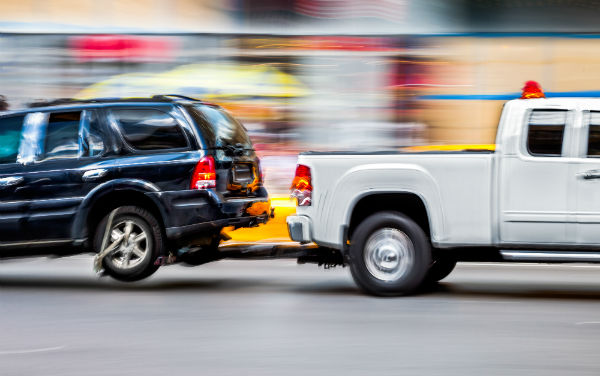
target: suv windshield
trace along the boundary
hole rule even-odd
[[[252,144],[242,124],[221,108],[205,105],[191,105],[189,108],[191,114],[198,125],[201,129],[209,148],[220,148],[228,146],[234,146],[239,144],[245,149],[252,149]]]

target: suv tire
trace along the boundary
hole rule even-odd
[[[370,294],[381,296],[392,296],[409,294],[414,292],[421,286],[424,281],[431,262],[431,248],[427,237],[419,225],[402,213],[387,211],[373,214],[359,224],[352,236],[349,252],[349,259],[350,269],[354,280],[361,289]]]
[[[164,252],[164,238],[161,227],[155,217],[148,210],[135,206],[123,206],[116,209],[110,225],[110,231],[104,248],[112,247],[115,249],[104,256],[102,263],[104,271],[113,278],[123,281],[136,281],[147,277],[154,273],[158,268],[154,261]],[[109,213],[101,220],[96,229],[94,240],[94,249],[96,253],[101,253],[107,224],[111,214]]]

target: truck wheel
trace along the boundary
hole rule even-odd
[[[111,222],[108,238],[105,245],[105,249],[101,249],[110,214],[104,217],[97,227],[94,239],[94,250],[98,253],[102,252],[109,248],[113,249],[104,256],[102,263],[105,273],[116,279],[123,281],[136,281],[147,277],[154,273],[159,267],[153,263],[162,254],[164,247],[164,238],[159,223],[151,213],[144,209],[134,206],[122,206],[116,210]]]
[[[429,269],[427,273],[426,280],[426,284],[433,284],[440,281],[446,277],[452,272],[456,265],[456,260],[454,257],[447,255],[435,255],[433,258],[433,262]]]
[[[431,251],[429,242],[421,227],[404,214],[393,212],[381,212],[370,216],[357,226],[352,237],[349,253],[349,260],[351,272],[354,280],[358,286],[368,293],[380,296],[406,295],[415,292],[424,281],[431,261]]]

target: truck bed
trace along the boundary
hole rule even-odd
[[[316,222],[312,226],[314,240],[322,245],[338,245],[343,236],[344,224],[348,223],[353,207],[361,198],[371,194],[405,191],[418,193],[425,203],[429,215],[432,241],[435,246],[444,247],[467,245],[488,245],[492,243],[491,219],[493,151],[439,151],[417,152],[391,151],[361,152],[308,152],[300,154],[298,163],[310,166],[314,186],[312,206],[298,208],[298,214],[306,214]]]

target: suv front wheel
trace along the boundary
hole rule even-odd
[[[162,254],[164,247],[164,238],[159,224],[155,217],[145,209],[134,206],[122,206],[105,216],[97,226],[94,239],[94,250],[98,253],[106,253],[102,260],[104,271],[113,278],[123,281],[136,281],[147,277],[154,273],[158,268],[153,262]]]

